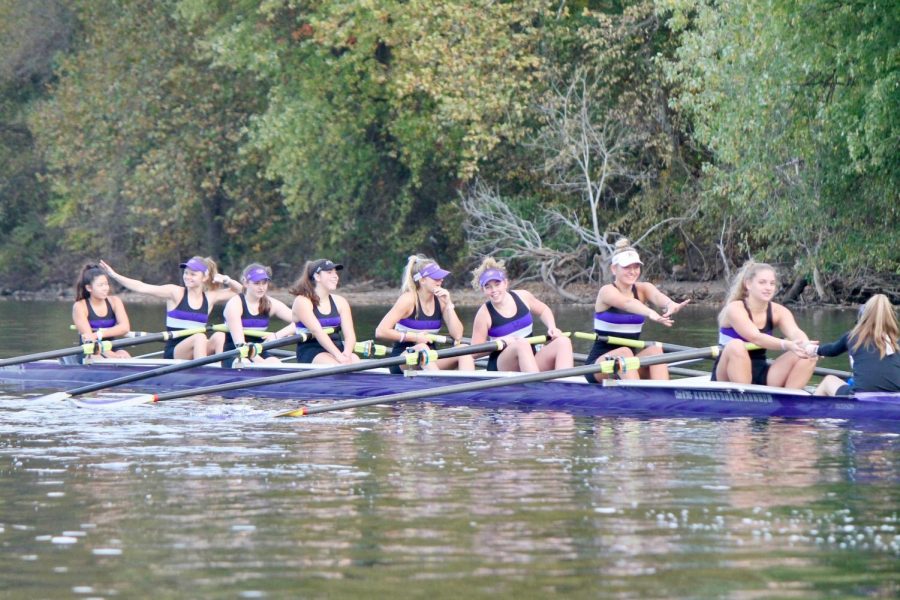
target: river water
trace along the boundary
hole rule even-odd
[[[896,597],[900,592],[900,426],[823,420],[618,418],[411,403],[294,420],[272,419],[273,403],[258,399],[209,397],[97,413],[33,400],[39,392],[0,387],[0,598],[161,598],[508,597],[538,598],[557,594],[596,598],[747,598]],[[69,304],[0,302],[0,357],[59,347],[69,322]],[[714,339],[713,311],[691,306],[672,330],[649,329],[647,338],[706,346]],[[852,311],[823,310],[798,314],[800,324],[814,337],[831,340],[852,324]],[[160,306],[129,306],[133,328],[156,331],[162,322]],[[589,329],[589,309],[560,307],[558,322],[564,328]],[[354,311],[361,339],[372,330],[386,307],[368,307]],[[847,368],[840,359],[827,366]]]

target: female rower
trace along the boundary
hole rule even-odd
[[[812,357],[823,356],[833,357],[849,351],[853,373],[852,385],[833,375],[826,375],[814,393],[828,396],[851,395],[857,392],[900,392],[900,348],[897,343],[900,330],[893,306],[885,295],[878,294],[870,298],[862,308],[860,317],[854,328],[833,343],[824,345],[808,344],[805,351]]]
[[[296,296],[292,308],[292,318],[296,326],[296,333],[306,332],[311,333],[315,339],[297,345],[297,362],[302,363],[331,364],[346,364],[359,361],[359,357],[353,354],[356,339],[350,307],[346,299],[333,293],[337,288],[339,281],[338,271],[344,267],[324,258],[306,262],[298,279],[289,291]],[[326,327],[334,330],[330,335],[325,332]]]
[[[183,269],[183,287],[174,284],[154,285],[120,275],[102,260],[100,265],[123,286],[133,291],[165,299],[167,308],[166,325],[168,332],[206,326],[213,305],[228,300],[242,289],[241,283],[218,273],[216,263],[210,258],[193,257],[179,266]],[[219,331],[208,338],[205,333],[198,333],[186,338],[169,340],[165,345],[164,358],[189,359],[201,358],[211,354],[221,352],[225,341],[225,334]],[[218,290],[219,283],[228,287]],[[215,284],[218,289],[210,289]]]
[[[719,343],[723,348],[713,368],[711,380],[802,389],[814,373],[815,361],[807,357],[805,347],[809,340],[805,333],[798,327],[790,310],[771,300],[776,290],[776,274],[774,268],[767,264],[748,261],[737,274],[724,307],[719,314]],[[770,365],[766,359],[766,349],[786,351]],[[771,335],[777,327],[786,338],[780,339]],[[745,343],[756,344],[760,349],[748,350]]]
[[[268,293],[271,276],[271,268],[253,262],[243,270],[241,278],[244,292],[230,299],[224,309],[224,318],[229,330],[226,334],[223,351],[229,351],[246,344],[245,329],[268,330],[270,319],[273,315],[289,324],[276,332],[268,332],[259,339],[265,340],[276,339],[293,335],[294,327],[291,309],[278,299],[270,297]],[[249,359],[253,362],[280,362],[277,358],[264,351],[262,355],[255,354]],[[236,359],[232,358],[222,362],[224,367],[232,367]]]
[[[414,347],[418,350],[433,346],[426,334],[437,334],[445,323],[451,338],[458,342],[462,337],[464,327],[456,312],[448,291],[442,287],[443,280],[451,273],[440,268],[436,262],[421,255],[409,256],[402,278],[401,295],[376,328],[375,334],[376,338],[393,341],[391,357],[399,356],[409,348]],[[425,366],[424,369],[447,369],[474,370],[474,359],[469,355],[451,358],[442,358]],[[401,373],[400,366],[393,366],[390,371],[397,374]]]
[[[636,340],[640,338],[643,325],[646,319],[669,327],[673,325],[672,316],[690,301],[675,302],[649,282],[638,281],[641,274],[642,262],[636,250],[630,246],[628,239],[620,239],[612,256],[610,269],[614,277],[613,283],[604,285],[600,288],[595,304],[594,329],[597,335],[607,337],[611,336]],[[592,364],[614,357],[630,357],[634,355],[631,348],[599,339],[594,342],[585,364]],[[634,379],[643,378],[669,380],[668,365],[659,364],[633,371],[626,371],[620,374],[621,379]],[[661,354],[663,349],[657,347],[649,347],[638,352],[637,356],[642,357]],[[609,376],[599,373],[585,375],[590,383],[598,382]],[[662,308],[661,313],[649,307],[647,302]]]
[[[473,328],[472,345],[483,343],[488,340],[503,339],[508,343],[504,350],[492,352],[489,357],[488,370],[535,372],[573,367],[573,352],[571,342],[556,326],[554,316],[550,308],[526,290],[510,290],[507,275],[502,261],[487,257],[473,273],[473,287],[480,289],[489,300],[476,312]],[[548,336],[553,339],[535,353],[534,348],[525,338],[532,334],[533,315],[537,317],[547,326]]]
[[[110,296],[110,285],[108,275],[98,264],[88,264],[83,267],[76,282],[75,301],[72,312],[73,321],[82,343],[94,341],[110,340],[130,332],[130,322],[123,303],[117,296]],[[129,358],[129,353],[124,350],[113,350],[98,353],[96,357],[107,358]]]

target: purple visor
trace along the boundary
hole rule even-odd
[[[184,269],[185,268],[190,269],[194,271],[201,272],[208,272],[208,268],[207,264],[203,261],[195,258],[192,258],[187,261],[180,264],[180,268]]]
[[[266,269],[259,267],[255,267],[246,272],[245,278],[250,282],[256,283],[262,281],[270,281],[270,276]]]
[[[506,280],[506,276],[504,272],[498,269],[487,269],[479,278],[479,283],[481,287],[484,287],[488,282],[493,281],[502,281]]]
[[[429,277],[436,280],[441,280],[447,277],[451,272],[441,269],[437,263],[430,263],[413,275],[414,281],[419,281],[425,277]]]

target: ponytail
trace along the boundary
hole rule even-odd
[[[93,280],[99,276],[108,276],[105,270],[96,264],[88,264],[84,265],[75,282],[75,297],[76,301],[90,298],[90,293],[87,289],[87,286],[92,284]]]
[[[299,276],[288,291],[295,296],[303,296],[310,300],[313,306],[317,306],[320,300],[315,290],[315,282],[310,273],[317,261],[307,261],[304,265],[302,270]]]

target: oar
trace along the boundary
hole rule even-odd
[[[632,371],[643,367],[675,361],[715,357],[719,351],[719,346],[715,346],[646,357],[629,357],[603,361],[594,364],[545,372],[531,373],[482,381],[464,383],[423,390],[416,390],[369,398],[336,402],[331,404],[302,407],[274,415],[278,417],[295,417],[345,409],[369,406],[379,404],[422,399],[459,393],[477,391],[498,387],[544,381],[565,377],[578,376],[600,372],[611,374],[617,371]]]
[[[91,355],[99,351],[104,352],[123,347],[155,342],[163,342],[206,332],[206,327],[172,331],[168,331],[143,335],[126,334],[126,337],[114,340],[107,340],[96,342],[89,342],[76,346],[4,359],[0,359],[0,367],[15,365],[41,360],[60,358],[80,354]]]
[[[108,407],[127,406],[178,399],[196,395],[215,394],[233,390],[291,382],[308,379],[407,364],[412,365],[439,359],[486,352],[501,351],[507,346],[502,339],[481,344],[448,348],[437,351],[407,352],[398,356],[308,370],[202,387],[159,394],[136,394],[132,395],[120,394],[113,398],[87,398],[73,401],[78,407]],[[531,343],[540,343],[547,340],[545,335],[526,339]]]
[[[580,339],[605,341],[608,343],[615,345],[641,349],[654,346],[661,347],[665,352],[689,350],[691,347],[653,341],[646,341],[610,336],[603,336],[595,333],[579,332],[574,332],[575,337]],[[816,367],[813,372],[818,375],[834,375],[845,378],[852,377],[852,373],[844,371],[821,367]],[[748,350],[757,350],[762,348],[757,344],[747,343],[745,345]],[[773,362],[770,358],[769,365]]]
[[[251,351],[260,352],[268,349],[295,343],[305,342],[311,335],[303,333],[292,336],[271,340],[261,344],[247,345],[227,351],[188,361],[182,361],[146,371],[134,373],[110,380],[87,385],[70,390],[58,392],[43,396],[38,400],[64,400],[92,392],[147,379],[158,376],[181,371],[218,362],[230,358],[240,356],[247,357]]]

